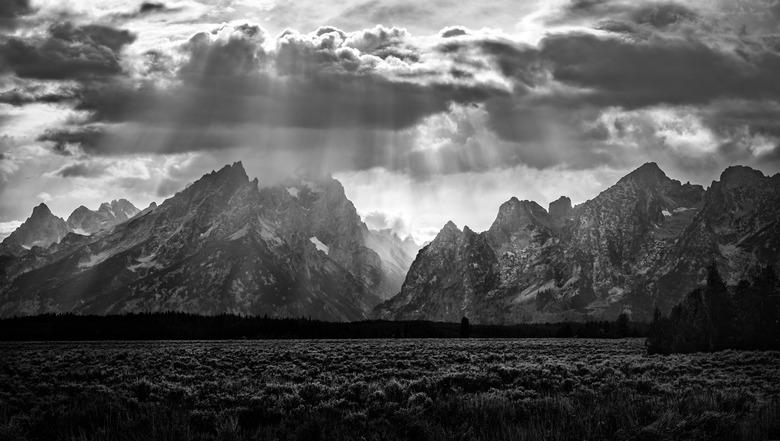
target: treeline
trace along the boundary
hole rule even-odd
[[[460,337],[483,338],[605,338],[644,337],[648,328],[647,324],[631,323],[625,315],[613,322],[560,323],[548,324],[524,324],[507,326],[489,325],[469,325],[468,320],[458,323],[422,321],[392,321],[376,320],[353,322],[326,322],[303,318],[285,319],[252,316],[226,315],[206,316],[173,312],[102,316],[66,314],[49,314],[25,317],[0,319],[0,340],[9,341],[40,340],[152,340],[171,339],[194,340],[243,339],[351,339],[380,338],[455,338]]]
[[[709,266],[706,285],[690,292],[681,303],[675,306],[668,317],[663,317],[657,309],[647,337],[647,349],[649,353],[677,353],[706,352],[727,349],[780,349],[780,286],[776,275],[771,267],[765,268],[752,284],[744,280],[732,288],[726,286],[713,263]]]

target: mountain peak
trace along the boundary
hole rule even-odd
[[[435,249],[443,247],[448,247],[458,242],[464,233],[458,228],[454,222],[450,220],[446,223],[433,240],[431,244]]]
[[[500,206],[497,218],[494,222],[493,226],[511,224],[519,222],[523,223],[532,217],[543,216],[547,214],[546,210],[537,203],[529,200],[519,200],[514,196]]]
[[[237,161],[232,164],[227,164],[217,171],[213,171],[211,174],[219,176],[224,175],[236,175],[245,177],[248,181],[248,177],[241,161]]]
[[[33,208],[32,217],[48,216],[52,214],[50,210],[46,204],[44,203],[40,203],[39,205]]]
[[[64,220],[52,214],[48,207],[44,202],[33,208],[31,216],[7,237],[3,240],[2,244],[20,246],[28,248],[34,246],[46,247],[53,243],[59,242],[70,230]]]
[[[752,184],[765,178],[765,176],[761,171],[745,166],[741,166],[730,166],[723,171],[720,177],[720,182],[728,188],[734,188]]]
[[[249,183],[249,179],[243,167],[242,163],[240,161],[224,166],[218,170],[214,170],[204,175],[185,189],[185,191],[200,191],[207,188],[223,187],[226,183],[229,188],[237,188],[242,185]]]
[[[451,220],[449,220],[444,226],[441,231],[455,231],[459,233],[461,231],[460,230],[455,223]]]
[[[647,162],[620,179],[618,183],[630,181],[642,183],[655,183],[669,179],[666,175],[655,162]]]
[[[550,203],[548,211],[550,216],[554,219],[562,219],[570,216],[572,212],[572,208],[571,199],[565,196],[561,196],[561,197],[554,201]]]

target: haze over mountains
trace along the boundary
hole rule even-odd
[[[656,306],[666,311],[702,280],[704,267],[714,258],[728,282],[750,277],[766,264],[777,266],[780,243],[780,175],[768,177],[748,167],[730,167],[708,188],[672,180],[654,163],[645,164],[591,200],[574,207],[566,196],[552,202],[548,211],[534,202],[512,198],[500,207],[494,224],[481,234],[448,222],[431,243],[422,248],[387,231],[368,230],[337,180],[296,177],[266,188],[249,179],[240,162],[207,174],[166,201],[140,211],[125,199],[101,205],[96,212],[80,206],[66,221],[53,215],[43,203],[35,208],[31,217],[0,244],[0,316],[53,312],[108,313],[175,310],[202,314],[233,313],[317,318],[327,320],[357,320],[371,317],[457,321],[465,315],[477,324],[609,319],[627,311],[636,319],[648,319]]]

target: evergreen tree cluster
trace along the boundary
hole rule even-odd
[[[206,316],[176,312],[162,312],[103,316],[66,314],[52,314],[0,319],[0,341],[51,340],[144,340],[167,339],[199,340],[218,339],[294,339],[429,338],[572,338],[606,338],[645,337],[648,327],[646,323],[629,322],[628,317],[624,316],[615,321],[498,325],[471,324],[466,316],[458,323],[423,321],[393,321],[375,320],[355,322],[327,322],[301,318],[277,318],[253,316],[225,315]]]
[[[719,275],[716,264],[709,265],[706,285],[693,291],[664,318],[657,308],[648,334],[647,345],[648,352],[665,354],[674,353],[708,352],[726,349],[780,349],[780,285],[772,267],[766,267],[752,283],[743,280],[735,286],[729,288]]]

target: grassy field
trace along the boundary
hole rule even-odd
[[[659,356],[646,356],[642,340],[527,339],[513,340],[397,340],[36,343],[0,343],[0,439],[145,440],[220,440],[237,439],[342,440],[564,440],[603,439],[634,440],[759,440],[780,438],[780,352],[736,352]]]

